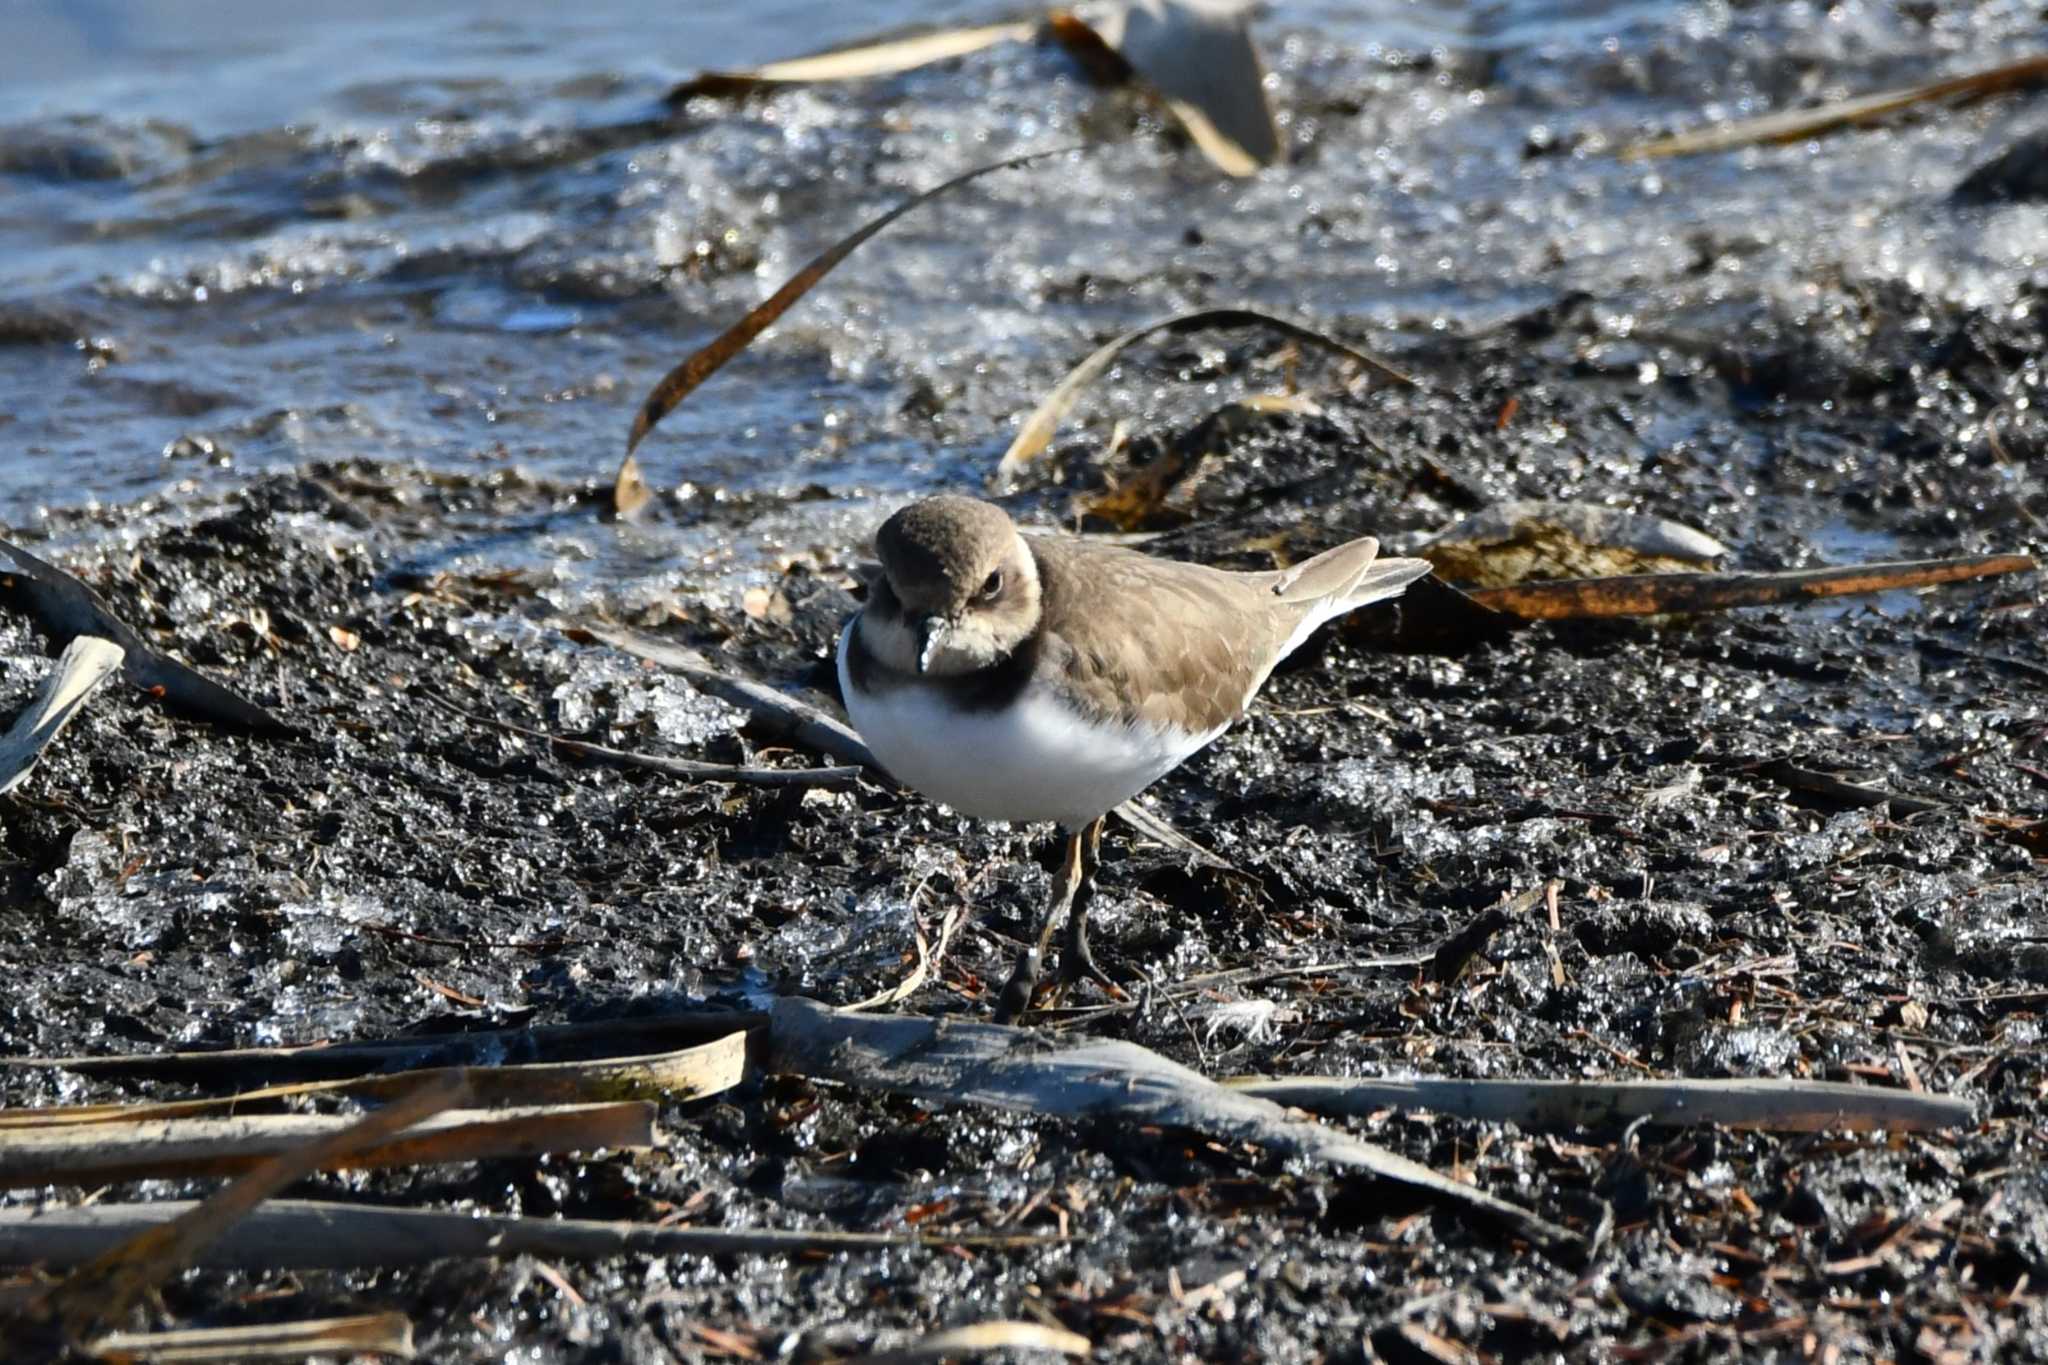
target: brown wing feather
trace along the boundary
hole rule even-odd
[[[1200,734],[1232,721],[1312,604],[1287,602],[1273,595],[1270,574],[1243,574],[1152,558],[1130,550],[1063,537],[1029,536],[1028,541],[1038,562],[1044,599],[1041,671],[1090,713],[1107,720],[1169,725]],[[1086,591],[1085,609],[1077,600]]]

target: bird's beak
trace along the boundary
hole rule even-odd
[[[940,643],[946,626],[944,619],[936,614],[919,618],[916,630],[918,647],[917,668],[920,675],[926,674],[929,670],[934,654]]]

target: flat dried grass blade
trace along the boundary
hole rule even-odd
[[[238,1174],[351,1126],[344,1115],[284,1114],[155,1118],[13,1130],[0,1134],[0,1187],[19,1188],[48,1185],[92,1186],[139,1179],[190,1178]],[[529,1154],[646,1148],[657,1144],[654,1105],[646,1100],[449,1111],[425,1119],[402,1133],[340,1153],[322,1164],[322,1170],[368,1169],[441,1164]]]
[[[1083,1357],[1091,1355],[1094,1347],[1088,1338],[1064,1329],[1030,1322],[996,1320],[943,1330],[895,1348],[843,1359],[840,1365],[911,1365],[1002,1350],[1043,1352]]]
[[[1779,1132],[1854,1131],[1908,1132],[1967,1126],[1975,1121],[1974,1105],[1968,1099],[1838,1082],[1773,1079],[1687,1079],[1635,1081],[1308,1077],[1234,1079],[1225,1083],[1235,1090],[1324,1115],[1369,1115],[1385,1109],[1424,1110],[1466,1118],[1544,1128],[1618,1126],[1640,1119],[1663,1126],[1714,1125]]]
[[[1978,98],[2048,80],[2048,53],[1979,71],[1903,89],[1868,95],[1810,109],[1793,110],[1625,146],[1617,155],[1625,159],[1701,154],[1754,145],[1792,142],[1865,123],[1908,108],[1935,101]]]
[[[445,1035],[204,1051],[51,1058],[0,1058],[0,1068],[72,1071],[87,1075],[146,1077],[200,1084],[215,1080],[244,1083],[254,1076],[358,1077],[370,1072],[405,1072],[416,1083],[424,1067],[470,1067],[472,1076],[485,1058],[560,1057],[564,1054],[613,1053],[628,1047],[663,1054],[665,1045],[700,1039],[707,1049],[728,1043],[731,1034],[767,1024],[764,1012],[706,1010],[676,1014],[623,1018],[572,1024],[483,1030]],[[404,1084],[404,1077],[385,1076],[379,1079]]]
[[[855,249],[911,210],[984,175],[1081,149],[1073,145],[1029,153],[973,168],[901,202],[815,257],[768,298],[720,335],[667,373],[644,400],[629,435],[626,459],[615,482],[614,506],[621,516],[628,513],[621,499],[631,495],[626,486],[628,473],[638,478],[637,467],[631,464],[631,455],[648,432],[690,393],[747,346]]]
[[[2034,570],[2037,562],[2028,555],[1987,555],[1935,560],[1894,562],[1769,573],[1689,573],[1617,576],[1612,578],[1535,581],[1470,591],[1471,600],[1525,621],[1605,618],[1694,613],[1915,588]]]
[[[464,1074],[478,1103],[505,1105],[577,1104],[632,1100],[684,1101],[704,1098],[736,1087],[745,1076],[748,1032],[737,1030],[705,1044],[659,1053],[602,1059],[419,1070],[342,1079],[275,1085],[216,1097],[131,1104],[105,1104],[0,1110],[0,1150],[11,1132],[197,1117],[217,1113],[248,1113],[287,1099],[318,1095],[392,1097],[433,1078]]]
[[[85,1352],[107,1362],[149,1362],[153,1365],[173,1365],[178,1362],[230,1362],[268,1360],[302,1360],[309,1356],[376,1355],[408,1360],[415,1357],[411,1320],[403,1313],[389,1312],[348,1317],[229,1327],[109,1334],[87,1344]]]
[[[819,1229],[703,1228],[650,1222],[514,1216],[451,1210],[382,1207],[319,1201],[278,1200],[257,1209],[196,1255],[196,1264],[209,1269],[252,1270],[387,1268],[458,1257],[607,1258],[631,1253],[647,1256],[887,1252],[954,1246],[988,1250],[1037,1249],[1061,1245],[1070,1239],[1054,1235],[961,1233],[949,1229],[933,1236]],[[154,1203],[0,1207],[0,1265],[76,1266],[105,1254],[110,1245],[156,1231],[198,1207],[187,1200]]]
[[[1183,857],[1203,865],[1248,876],[1232,863],[1188,837],[1157,812],[1143,805],[1135,798],[1114,809],[1111,813],[1137,833]]]
[[[11,791],[27,778],[42,750],[57,737],[100,684],[121,665],[125,652],[117,643],[94,636],[80,635],[65,648],[55,672],[35,701],[0,741],[0,796]]]
[[[1059,425],[1083,390],[1102,375],[1123,351],[1157,333],[1254,326],[1265,328],[1320,348],[1378,372],[1401,384],[1412,386],[1415,381],[1379,359],[1302,324],[1249,308],[1210,308],[1181,313],[1135,327],[1104,344],[1068,372],[1029,415],[998,464],[998,480],[1011,478],[1047,448]]]
[[[717,74],[727,80],[748,80],[765,83],[793,83],[855,80],[894,74],[973,53],[1006,42],[1032,40],[1039,26],[1033,22],[1011,23],[946,30],[766,64],[745,71]]]
[[[302,1145],[265,1162],[169,1222],[139,1232],[53,1286],[31,1312],[40,1320],[56,1320],[71,1339],[83,1339],[106,1323],[128,1312],[144,1295],[187,1266],[261,1204],[290,1185],[364,1147],[371,1146],[469,1098],[467,1082],[459,1075],[427,1082],[345,1130]]]

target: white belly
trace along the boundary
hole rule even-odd
[[[1076,830],[1138,793],[1222,733],[1220,728],[1205,734],[1089,722],[1062,705],[1050,691],[1029,686],[1010,707],[984,711],[953,710],[931,689],[910,685],[867,696],[854,691],[845,661],[853,625],[850,621],[840,637],[837,667],[851,722],[887,770],[906,785],[964,814],[984,819],[1017,822],[1056,822]]]

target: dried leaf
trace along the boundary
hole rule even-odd
[[[1236,1093],[1135,1043],[1103,1040],[1070,1047],[1051,1045],[1035,1030],[942,1019],[848,1014],[802,998],[784,997],[771,1013],[769,1064],[791,1073],[945,1103],[970,1103],[1045,1115],[1185,1128],[1409,1185],[1505,1222],[1533,1244],[1555,1250],[1581,1245],[1578,1236],[1518,1206],[1339,1130],[1292,1118],[1279,1105]]]
[[[99,636],[121,647],[123,676],[131,685],[189,713],[267,734],[290,734],[296,729],[258,705],[148,645],[137,632],[118,617],[99,594],[74,575],[0,539],[0,604],[14,605],[57,643],[67,644],[80,635]]]
[[[1630,574],[1689,572],[1728,555],[1729,549],[1705,534],[1675,521],[1587,503],[1518,501],[1491,506],[1454,524],[1414,552],[1432,563],[1441,579],[1466,586],[1499,587],[1534,579],[1591,578]]]

